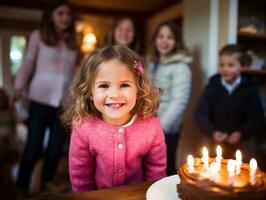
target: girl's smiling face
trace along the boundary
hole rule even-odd
[[[114,34],[115,43],[119,45],[123,45],[128,46],[133,42],[134,38],[135,30],[134,31],[134,26],[131,20],[129,19],[123,19],[117,26],[115,29]]]
[[[72,14],[70,8],[69,9],[68,5],[61,5],[52,12],[52,20],[54,24],[55,28],[58,31],[56,32],[61,32],[66,30],[71,24],[73,19],[72,18]]]
[[[92,99],[97,110],[101,113],[103,121],[110,124],[115,125],[122,125],[126,123],[130,120],[132,116],[131,111],[134,107],[136,103],[137,97],[137,88],[134,75],[126,65],[115,59],[103,62],[98,66],[98,71],[95,78],[94,85],[92,89]]]
[[[176,42],[173,33],[170,28],[166,25],[165,25],[161,27],[156,37],[155,41],[155,45],[157,50],[161,57],[167,56],[171,54],[174,49],[176,45]]]

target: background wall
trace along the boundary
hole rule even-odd
[[[191,51],[194,60],[191,66],[192,74],[192,87],[190,101],[186,111],[184,122],[184,127],[180,143],[179,150],[178,165],[183,163],[189,153],[199,156],[201,155],[202,146],[205,145],[204,140],[200,134],[198,129],[195,125],[193,118],[193,113],[203,88],[207,83],[209,77],[216,73],[218,65],[218,52],[221,47],[228,43],[236,42],[236,30],[237,10],[238,0],[203,0],[199,1],[189,0],[184,0],[184,7],[183,12],[184,20],[183,24],[184,38],[186,44]]]

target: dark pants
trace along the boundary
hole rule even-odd
[[[176,155],[178,144],[179,138],[179,134],[175,134],[177,133],[173,134],[165,134],[165,138],[167,150],[167,171],[166,169],[167,176],[173,175],[177,173],[176,165],[176,161],[177,157]]]
[[[52,180],[56,171],[57,166],[61,157],[65,139],[66,135],[64,128],[59,118],[60,112],[60,108],[56,108],[38,103],[31,101],[30,103],[29,118],[27,123],[28,125],[28,130],[27,141],[22,159],[20,166],[17,183],[18,188],[24,189],[28,190],[32,172],[35,165],[38,160],[43,154],[43,144],[44,140],[45,130],[48,126],[50,133],[47,149],[44,155],[44,164],[42,174],[42,186],[48,181]]]

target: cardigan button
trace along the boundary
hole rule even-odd
[[[123,148],[123,144],[118,144],[118,148],[121,149]]]
[[[121,135],[124,131],[124,129],[123,128],[119,128],[118,131]]]
[[[123,169],[121,168],[116,171],[119,173],[123,173]]]

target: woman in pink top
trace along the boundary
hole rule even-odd
[[[159,103],[159,90],[153,86],[152,82],[148,79],[140,58],[135,52],[126,47],[120,46],[108,46],[97,50],[91,55],[85,63],[71,88],[71,93],[72,99],[70,104],[63,117],[68,125],[71,125],[72,131],[69,156],[70,175],[73,192],[83,192],[97,189],[108,188],[128,184],[138,183],[147,180],[157,180],[165,177],[166,163],[166,149],[163,132],[159,120],[156,116],[157,110]]]
[[[47,9],[44,11],[40,29],[33,32],[30,37],[26,55],[24,61],[16,78],[15,83],[15,99],[20,98],[23,90],[27,88],[29,89],[28,97],[30,101],[29,117],[27,121],[28,129],[27,144],[26,144],[19,171],[17,183],[17,187],[27,192],[29,185],[31,174],[35,164],[42,154],[42,149],[45,131],[48,126],[50,131],[50,135],[47,149],[44,155],[44,162],[42,178],[42,187],[46,187],[48,183],[52,181],[58,163],[61,156],[66,134],[59,117],[62,104],[65,99],[70,82],[72,78],[77,61],[77,47],[74,24],[74,20],[70,6],[66,1],[60,0],[48,1]],[[29,84],[28,83],[33,71],[33,76]]]

